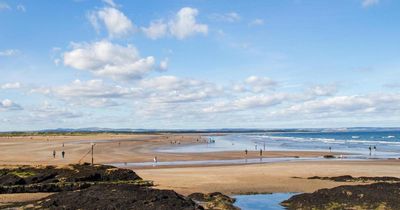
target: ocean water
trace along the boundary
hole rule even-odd
[[[235,205],[243,210],[281,210],[286,209],[280,205],[281,202],[289,198],[294,195],[296,194],[294,193],[274,193],[272,194],[268,194],[246,195],[242,195],[232,196],[237,199],[236,200]]]
[[[240,159],[218,160],[210,160],[188,161],[161,161],[156,163],[152,162],[137,162],[113,163],[109,163],[106,165],[111,165],[117,167],[136,167],[151,166],[156,167],[161,166],[184,165],[213,165],[236,164],[243,164],[266,163],[289,162],[301,161],[305,161],[316,160],[316,158],[296,158],[290,157],[286,158],[282,157],[284,158],[246,158]]]
[[[230,134],[223,136],[216,136],[208,137],[216,141],[214,143],[193,145],[187,146],[178,146],[167,148],[160,148],[159,151],[168,152],[204,152],[227,151],[232,151],[257,150],[264,149],[268,151],[293,151],[297,150],[310,151],[329,151],[330,147],[332,152],[355,153],[363,157],[374,158],[396,158],[400,157],[400,131],[353,131],[351,132],[295,132],[273,133],[244,133]],[[369,146],[372,150],[370,156]]]

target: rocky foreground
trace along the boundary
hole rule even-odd
[[[348,176],[343,176],[341,177],[328,178],[326,177],[318,177],[318,179],[332,180],[337,181],[339,180],[348,182],[357,180],[362,182],[368,180],[368,181],[385,180],[390,182],[381,182],[364,185],[351,185],[353,186],[346,185],[337,187],[330,189],[321,189],[311,193],[307,193],[296,195],[280,204],[290,209],[300,209],[304,210],[325,209],[337,210],[346,209],[379,209],[396,210],[400,209],[400,182],[395,182],[398,178],[388,177],[366,177],[356,178]],[[317,179],[317,177],[312,177],[313,179]]]
[[[54,192],[54,194],[38,201],[22,203],[15,203],[0,207],[1,208],[45,209],[138,209],[161,210],[175,210],[179,209],[186,210],[215,209],[212,207],[219,207],[216,209],[235,209],[232,204],[235,200],[217,200],[220,198],[230,198],[219,193],[215,193],[215,198],[200,204],[187,197],[181,195],[171,190],[161,190],[152,188],[152,182],[143,180],[135,173],[132,170],[116,168],[111,166],[82,164],[84,165],[70,165],[67,167],[58,168],[53,166],[39,167],[32,167],[28,166],[2,169],[0,169],[0,194],[21,193]],[[218,208],[224,205],[226,205],[226,208]],[[223,205],[218,203],[223,201]]]
[[[52,166],[38,167],[25,166],[0,169],[0,194],[37,193],[52,193],[47,197],[34,201],[11,203],[1,206],[0,208],[43,209],[107,209],[188,210],[214,209],[225,210],[238,210],[234,205],[235,199],[229,197],[218,192],[206,194],[200,193],[194,193],[186,197],[171,190],[162,190],[153,188],[153,182],[144,180],[131,170],[102,165],[94,165],[84,164],[82,165],[71,165],[63,167],[56,167]],[[383,209],[391,209],[396,210],[400,209],[400,179],[395,177],[355,177],[349,176],[327,177],[318,177],[314,176],[306,179],[317,179],[341,182],[360,182],[364,185],[339,186],[334,188],[317,190],[313,193],[307,193],[295,195],[281,204],[289,209]]]

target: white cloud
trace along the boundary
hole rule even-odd
[[[196,17],[199,13],[197,9],[188,7],[184,7],[179,10],[171,20],[165,22],[165,21],[161,19],[152,21],[148,27],[142,27],[141,29],[145,35],[151,39],[158,39],[164,37],[168,35],[172,36],[178,39],[184,39],[197,33],[208,34],[208,25],[204,24],[197,23]]]
[[[8,99],[3,99],[5,100],[0,101],[0,111],[9,111],[22,110],[22,107],[19,105]]]
[[[264,20],[259,18],[253,20],[248,24],[251,26],[257,26],[264,25]]]
[[[298,116],[306,115],[310,117],[322,116],[327,117],[345,116],[349,116],[349,114],[358,114],[383,113],[393,114],[400,109],[400,94],[371,94],[369,95],[362,95],[340,96],[333,96],[328,98],[320,99],[316,99],[307,101],[298,104],[292,105],[287,108],[277,111],[272,114],[283,116],[289,116],[295,114]]]
[[[283,94],[274,94],[270,95],[256,95],[238,99],[239,100],[234,101],[233,105],[238,108],[240,109],[244,109],[262,107],[267,107],[275,105],[280,103],[285,99],[285,95]]]
[[[287,94],[277,93],[277,94],[264,95],[264,94],[260,95],[256,95],[246,96],[235,100],[230,102],[218,102],[211,106],[204,108],[203,111],[207,113],[222,112],[238,111],[257,108],[265,108],[274,106],[281,103],[287,98]]]
[[[17,5],[17,10],[22,12],[26,12],[26,7],[24,5],[20,4]]]
[[[250,76],[245,80],[245,84],[246,84],[252,87],[253,91],[258,92],[260,92],[267,88],[275,87],[277,84],[277,82],[267,77]]]
[[[37,93],[55,97],[56,98],[63,100],[67,102],[71,105],[81,105],[93,107],[98,107],[115,106],[121,104],[115,101],[116,99],[131,98],[140,94],[139,90],[132,88],[125,88],[118,85],[114,85],[106,84],[101,80],[90,80],[86,81],[76,80],[69,84],[57,87],[47,88],[43,88],[33,89],[30,93]]]
[[[218,14],[214,14],[210,15],[210,18],[217,21],[226,22],[236,22],[241,20],[241,16],[238,13],[234,12],[229,12],[231,13]]]
[[[218,95],[222,92],[222,88],[210,83],[192,79],[184,79],[173,76],[161,76],[154,78],[143,80],[139,83],[139,87],[143,90],[144,94],[150,101],[160,103],[168,103],[189,102],[193,102],[207,99]]]
[[[164,36],[167,34],[167,29],[168,25],[161,20],[157,20],[151,22],[149,27],[142,27],[142,30],[145,34],[148,37],[155,40]]]
[[[380,0],[362,0],[362,5],[364,8],[376,5],[380,3]]]
[[[97,34],[98,32],[99,34],[101,26],[98,19],[97,14],[96,12],[88,12],[87,14],[87,18],[95,30]]]
[[[309,87],[308,93],[313,96],[330,96],[334,95],[337,91],[337,89],[336,85],[332,85],[333,84],[329,85],[316,85],[310,88]]]
[[[169,59],[167,58],[166,58],[160,62],[160,67],[159,67],[161,71],[166,71],[168,68],[168,63]]]
[[[73,111],[65,107],[61,108],[56,107],[45,101],[40,107],[33,109],[30,115],[31,115],[33,121],[44,120],[51,120],[52,122],[57,121],[65,121],[66,119],[77,118],[81,117],[84,115],[76,111]]]
[[[105,26],[107,30],[110,37],[112,38],[116,38],[125,37],[131,34],[135,31],[135,27],[129,18],[123,13],[117,9],[112,7],[106,7],[97,11],[91,12],[88,14],[88,18],[93,27],[98,31],[99,31],[100,27],[100,21]]]
[[[73,48],[70,52],[65,52],[63,56],[64,65],[81,70],[87,70],[98,76],[103,76],[110,77],[116,80],[124,80],[137,79],[154,69],[155,61],[154,57],[150,56],[145,58],[141,58],[136,48],[132,45],[124,46],[113,44],[110,42],[105,40],[89,44],[87,43],[73,44]]]
[[[117,7],[117,4],[112,0],[102,0],[102,1],[112,7]]]
[[[19,50],[13,49],[6,49],[8,50],[0,51],[0,57],[2,56],[6,57],[18,55],[20,52]]]
[[[18,82],[14,82],[16,83],[6,83],[2,85],[1,84],[1,89],[19,89],[21,86],[22,85]]]
[[[54,88],[50,90],[53,94],[61,98],[69,99],[81,97],[84,98],[118,98],[126,96],[132,94],[131,90],[127,88],[123,88],[117,85],[107,85],[101,80],[92,80],[86,81],[74,80],[71,84]]]
[[[179,39],[183,39],[187,38],[187,37],[197,33],[207,34],[208,32],[208,26],[205,24],[201,24],[197,23],[196,18],[198,14],[198,10],[194,8],[187,7],[183,7],[185,8],[180,9],[176,15],[174,19],[169,22],[169,30],[172,35]]]
[[[278,82],[275,81],[270,78],[266,77],[253,76],[249,76],[242,82],[233,84],[231,88],[234,92],[240,93],[249,92],[253,92],[257,93],[269,91],[273,90],[278,86]]]
[[[11,8],[7,3],[1,2],[0,3],[0,11],[5,10],[11,10]]]

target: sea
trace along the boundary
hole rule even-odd
[[[390,130],[388,131],[329,131],[307,132],[268,132],[246,133],[235,133],[218,136],[208,136],[202,138],[207,138],[210,143],[206,144],[197,144],[188,146],[184,146],[161,148],[158,150],[166,152],[204,152],[257,150],[274,151],[329,151],[337,153],[351,153],[360,158],[400,158],[400,130]]]

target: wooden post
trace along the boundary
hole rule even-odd
[[[94,163],[94,159],[93,155],[94,151],[94,145],[92,142],[91,147],[91,164],[93,167]]]

